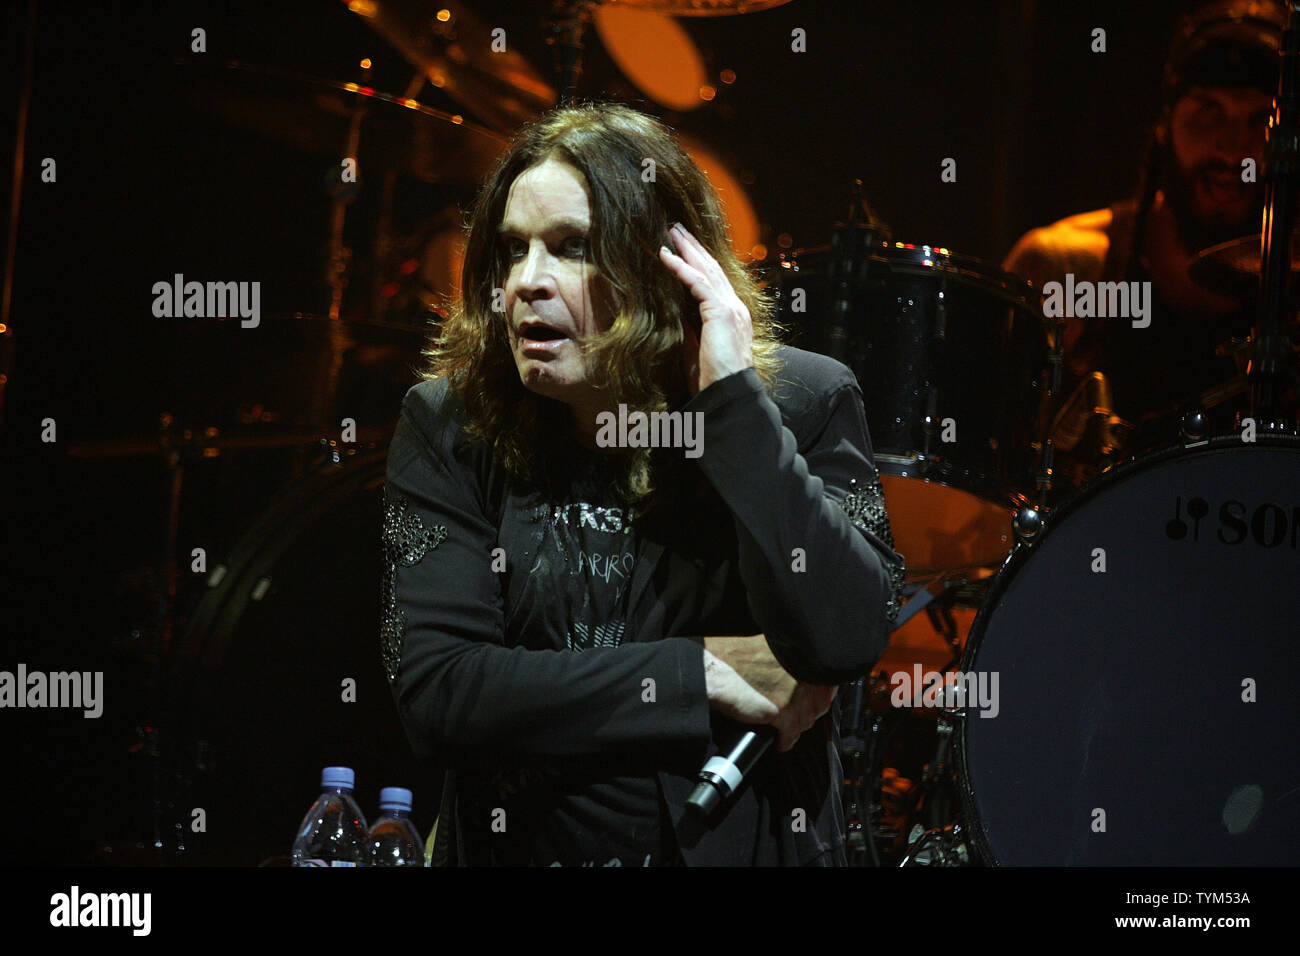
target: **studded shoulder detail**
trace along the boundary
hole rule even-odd
[[[385,671],[390,682],[396,681],[406,623],[405,615],[398,606],[396,594],[396,572],[398,567],[412,567],[418,564],[430,550],[437,547],[448,535],[447,527],[440,525],[427,527],[418,515],[411,510],[409,500],[402,494],[385,484],[383,499],[382,539],[383,555],[381,650]]]
[[[877,476],[872,475],[861,488],[856,478],[850,480],[850,491],[840,505],[854,526],[873,535],[892,550],[894,543],[884,500],[883,489]],[[886,560],[891,581],[891,592],[886,604],[886,616],[891,628],[896,621],[901,605],[902,588],[905,576],[905,563],[900,555],[896,560]]]

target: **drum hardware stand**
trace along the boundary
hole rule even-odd
[[[16,119],[10,188],[10,198],[2,284],[0,288],[0,424],[5,423],[5,399],[8,385],[12,379],[15,359],[14,333],[11,324],[12,293],[14,284],[15,264],[21,204],[29,110],[33,87],[38,0],[29,0],[22,32],[22,75]]]
[[[905,586],[904,593],[908,598],[900,609],[895,621],[893,632],[898,631],[904,624],[928,605],[943,592],[944,577],[938,576],[923,584],[914,584]]]
[[[825,343],[826,355],[848,364],[848,324],[855,297],[855,289],[860,282],[865,280],[872,248],[890,235],[889,227],[875,214],[866,200],[862,180],[854,179],[847,220],[837,224],[832,231],[830,266],[830,277],[834,285],[834,299]]]
[[[136,741],[129,751],[143,756],[148,762],[149,846],[157,863],[165,863],[169,845],[164,836],[165,830],[173,830],[174,842],[170,848],[176,860],[181,860],[186,852],[183,824],[175,818],[169,827],[164,822],[165,809],[175,810],[177,793],[174,785],[179,774],[167,773],[167,786],[164,782],[165,735],[159,725],[168,723],[163,701],[162,662],[171,649],[178,576],[176,557],[180,509],[187,453],[203,452],[186,444],[195,432],[177,427],[174,416],[165,412],[159,415],[158,447],[169,472],[167,516],[157,589],[157,608],[148,655],[145,717],[135,728]]]
[[[863,737],[862,728],[854,727],[850,735],[842,738],[842,753],[846,757],[845,778],[847,792],[845,809],[846,825],[846,849],[851,865],[863,866],[868,854],[871,866],[878,868],[881,864],[877,842],[884,834],[879,832],[879,774],[875,769],[884,731],[884,721],[878,716],[873,715]],[[861,707],[862,680],[855,683]]]
[[[347,208],[355,194],[356,188],[349,189],[341,180],[335,182],[331,173],[333,201],[331,212],[327,270],[328,283],[331,291],[328,315],[331,322],[337,322],[340,317],[342,298],[348,283],[348,275],[351,265],[351,250],[344,245],[344,232],[346,221]],[[363,98],[358,98],[352,110],[347,137],[342,156],[357,160],[361,125],[367,115]],[[363,69],[361,82],[365,84],[370,70]],[[359,175],[356,187],[360,186]]]
[[[370,298],[370,319],[378,319],[385,314],[385,299],[383,290],[386,283],[385,270],[382,266],[388,262],[394,247],[392,217],[397,181],[397,167],[391,167],[385,170],[379,203],[379,214],[375,226],[372,257],[374,262]],[[405,100],[415,100],[428,80],[423,70],[417,68],[402,95]]]
[[[592,15],[593,0],[555,0],[545,24],[546,42],[553,47],[560,92],[559,102],[561,106],[572,106],[576,103],[578,83],[582,74],[583,35]]]
[[[899,835],[899,831],[884,826],[880,818],[882,809],[880,787],[883,768],[880,764],[884,750],[897,731],[897,727],[890,729],[886,717],[871,712],[870,702],[878,693],[884,675],[872,674],[853,682],[851,692],[843,698],[852,702],[844,718],[848,724],[841,739],[841,753],[845,760],[844,792],[847,855],[851,866],[882,866],[878,841],[892,843]],[[864,726],[863,717],[870,717]]]
[[[935,817],[933,801],[941,792],[943,786],[954,782],[954,772],[948,761],[955,724],[963,716],[957,708],[945,707],[940,710],[937,720],[938,739],[934,755],[923,771],[920,784],[909,793],[903,819],[908,822],[916,815],[918,805],[925,804],[931,829],[925,830],[918,822],[909,833],[909,848],[900,866],[923,865],[957,866],[969,863],[969,854],[964,844],[964,835],[959,821],[945,823]],[[950,599],[926,609],[935,630],[945,639],[953,655],[938,672],[946,674],[959,664],[963,653],[955,621],[950,608]],[[930,864],[918,863],[918,855],[927,840],[935,844]],[[944,598],[951,598],[957,588],[945,588]]]
[[[921,472],[922,476],[942,462],[943,457],[935,454],[934,450],[936,438],[941,434],[942,422],[938,409],[939,401],[939,388],[937,384],[930,384],[927,397],[927,409],[922,428],[923,436]],[[935,324],[931,336],[931,343],[942,343],[946,341],[946,304],[949,287],[949,273],[945,270],[940,273],[939,289],[935,311]]]
[[[1291,249],[1295,218],[1295,193],[1300,181],[1300,99],[1297,88],[1296,66],[1300,56],[1300,9],[1292,2],[1279,51],[1279,76],[1273,121],[1268,133],[1266,184],[1262,234],[1260,278],[1257,317],[1252,336],[1254,345],[1248,371],[1251,415],[1259,422],[1274,425],[1284,419],[1283,400],[1288,388],[1295,385],[1294,347],[1282,316],[1292,316],[1291,280],[1292,274]]]
[[[959,664],[962,655],[961,642],[958,632],[956,623],[951,610],[951,601],[946,601],[941,604],[927,608],[927,613],[934,628],[946,642],[953,655],[943,667],[940,672],[945,674]],[[953,594],[956,590],[954,586],[945,593],[945,598]]]
[[[871,712],[870,701],[879,694],[888,695],[886,674],[877,672],[851,683],[840,698],[849,706],[840,712],[843,723],[840,752],[845,761],[845,787],[846,841],[851,865],[861,865],[882,866],[878,841],[892,844],[903,832],[882,823],[881,790],[884,748],[898,731],[898,727],[889,728],[887,719]],[[924,608],[935,630],[944,638],[953,655],[939,671],[945,674],[960,662],[962,652],[956,622],[950,610],[951,602],[969,582],[949,580],[943,574],[923,583],[910,585],[913,596],[900,612],[894,631]],[[902,811],[903,823],[910,821],[922,799],[938,792],[944,781],[952,779],[947,760],[953,723],[941,713],[939,720],[940,742],[917,787],[910,792]],[[950,841],[944,859],[951,856],[952,847],[963,843]]]
[[[1054,462],[1054,446],[1052,437],[1055,425],[1053,409],[1061,389],[1063,366],[1064,318],[1054,320],[1054,332],[1048,352],[1047,386],[1040,406],[1039,429],[1041,438],[1039,468],[1035,478],[1035,496],[1033,507],[1035,511],[1046,511],[1047,499],[1053,486]]]
[[[963,595],[963,589],[967,589],[971,583],[965,579],[954,579],[945,574],[937,576],[922,584],[910,585],[912,596],[901,608],[893,632],[900,630],[904,624],[922,610],[926,611],[934,630],[938,632],[953,653],[953,657],[942,667],[940,672],[947,672],[959,663],[962,654],[960,637],[951,609],[955,601],[964,597],[969,598],[969,593]]]
[[[906,854],[900,862],[898,867],[938,866],[947,867],[970,866],[970,854],[967,846],[964,827],[959,821],[943,827],[917,833],[910,844]],[[931,855],[923,858],[921,854],[929,850]]]
[[[938,293],[935,310],[935,326],[933,334],[933,341],[942,343],[946,341],[947,305],[949,292],[950,275],[946,268],[941,271]],[[1006,314],[1006,326],[1010,327],[1014,312],[1009,309]],[[934,258],[938,258],[937,252]]]
[[[174,416],[165,412],[159,415],[159,445],[170,475],[164,547],[164,553],[160,562],[161,576],[158,591],[158,605],[148,670],[148,712],[143,728],[138,728],[140,751],[149,759],[151,848],[160,855],[164,852],[163,817],[164,796],[161,775],[160,731],[154,718],[159,717],[162,668],[162,660],[171,644],[177,575],[175,553],[178,534],[180,504],[184,475],[183,455],[175,440],[177,436]],[[177,847],[177,852],[184,852],[183,840]]]
[[[383,265],[390,262],[394,247],[392,217],[397,181],[397,169],[391,168],[384,171],[379,202],[379,212],[374,231],[373,244],[375,265],[373,269],[370,293],[370,318],[376,320],[385,315],[385,302],[384,289],[386,284]],[[423,79],[422,75],[417,74],[417,79]]]
[[[892,632],[897,632],[913,617],[922,610],[926,610],[936,630],[940,632],[950,647],[956,650],[960,640],[957,634],[956,623],[951,614],[950,607],[958,600],[970,600],[972,585],[976,590],[976,607],[981,599],[978,595],[979,582],[973,583],[964,576],[959,577],[953,572],[944,572],[924,582],[916,582],[905,585],[903,594],[907,599],[899,611]],[[937,599],[942,599],[940,605],[933,607],[929,606]]]
[[[310,422],[328,423],[346,350],[353,344],[348,331],[341,319],[341,306],[353,266],[353,250],[344,244],[348,208],[362,185],[361,173],[358,168],[356,183],[346,183],[341,180],[340,167],[335,166],[330,174],[332,200],[326,268],[330,297],[327,315],[330,347],[323,360],[327,364],[316,377],[323,384],[316,392],[315,401],[310,410]],[[358,97],[352,109],[342,156],[358,161],[361,126],[368,114],[363,97]],[[368,85],[370,66],[362,66],[361,85]]]
[[[940,671],[946,672],[959,662],[961,656],[960,643],[956,622],[950,609],[960,589],[969,583],[964,580],[954,580],[945,575],[939,575],[924,584],[912,585],[915,596],[906,602],[900,611],[894,629],[895,633],[911,618],[924,609],[933,627],[943,638],[954,655]]]
[[[903,867],[924,865],[937,866],[961,866],[969,863],[969,853],[965,845],[964,828],[959,820],[944,824],[931,817],[931,829],[923,829],[921,824],[916,824],[910,832],[908,850],[898,866]],[[953,772],[947,761],[956,722],[963,718],[956,708],[943,708],[938,715],[938,739],[934,756],[923,772],[920,785],[910,793],[905,819],[912,819],[919,804],[926,800],[928,812],[935,813],[927,799],[937,795],[944,783],[953,781]],[[932,852],[924,861],[919,856],[926,848]]]
[[[219,446],[204,440],[216,438],[216,428],[181,428],[170,413],[161,413],[159,444],[170,472],[166,548],[161,565],[164,570],[149,670],[147,717],[136,729],[136,741],[130,752],[140,753],[149,760],[151,848],[157,864],[182,863],[188,858],[192,842],[187,840],[186,818],[189,811],[186,799],[192,793],[195,775],[209,771],[212,761],[211,745],[204,739],[188,739],[171,709],[176,697],[163,694],[162,666],[164,658],[171,659],[174,633],[178,575],[176,549],[186,460],[208,459]]]
[[[927,400],[927,411],[922,424],[922,449],[919,459],[920,473],[923,477],[929,474],[942,460],[941,456],[937,456],[934,451],[935,440],[939,436],[942,426],[938,413],[938,387],[931,384]]]

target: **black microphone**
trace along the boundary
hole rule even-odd
[[[683,840],[691,844],[702,834],[705,823],[728,797],[738,789],[744,778],[777,737],[775,727],[763,725],[745,732],[725,756],[720,754],[710,758],[699,772],[697,786],[686,802],[683,823],[688,835],[683,835]]]

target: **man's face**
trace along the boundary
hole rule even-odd
[[[566,163],[550,158],[519,175],[510,188],[500,230],[509,268],[504,290],[510,344],[523,385],[534,392],[572,405],[591,400],[596,395],[589,383],[587,363],[577,344],[607,330],[612,321],[603,285],[591,256],[589,237],[591,222],[590,199],[582,172]]]
[[[1165,190],[1177,220],[1183,244],[1195,250],[1259,230],[1263,193],[1262,172],[1268,121],[1271,111],[1271,96],[1257,90],[1219,87],[1194,87],[1175,103],[1170,117],[1166,152],[1172,163]],[[1242,182],[1244,158],[1256,160],[1256,183]]]

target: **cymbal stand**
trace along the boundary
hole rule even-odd
[[[545,24],[546,41],[554,50],[560,93],[559,103],[563,106],[572,106],[576,101],[578,85],[582,70],[583,35],[592,15],[593,0],[555,0]]]
[[[1300,55],[1300,5],[1293,2],[1279,52],[1280,65],[1274,116],[1269,128],[1265,199],[1262,230],[1260,294],[1254,335],[1254,350],[1248,373],[1251,393],[1251,414],[1267,429],[1282,427],[1283,397],[1295,380],[1292,345],[1283,316],[1291,316],[1291,244],[1295,221],[1295,191],[1300,182],[1300,100],[1297,96],[1296,66]]]

